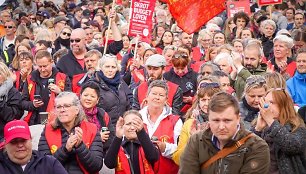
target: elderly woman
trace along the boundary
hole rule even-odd
[[[14,88],[13,83],[13,79],[10,77],[12,76],[10,71],[6,65],[4,63],[0,62],[0,113],[1,117],[0,122],[0,141],[3,137],[3,130],[4,126],[6,123],[15,119],[20,119],[23,114],[23,111],[19,106],[21,102],[21,94]]]
[[[153,164],[158,161],[159,157],[159,153],[158,149],[154,147],[154,145],[150,139],[149,135],[146,133],[142,119],[142,118],[138,111],[131,110],[124,113],[123,117],[119,117],[116,127],[116,136],[111,144],[111,148],[107,153],[104,160],[105,164],[108,168],[116,168],[116,173],[136,173],[134,174],[143,173],[154,173]],[[129,160],[127,156],[130,156]]]
[[[63,48],[70,49],[70,38],[72,30],[70,27],[64,27],[60,33],[59,35],[54,42],[54,53]]]
[[[173,155],[173,159],[177,165],[180,165],[180,157],[185,148],[185,147],[190,136],[202,130],[204,130],[208,128],[207,121],[208,123],[208,105],[211,97],[216,93],[221,91],[221,89],[218,83],[209,83],[203,82],[200,86],[197,93],[196,99],[192,106],[185,115],[186,119],[182,128],[178,145],[176,152]]]
[[[218,54],[214,60],[214,63],[218,65],[220,67],[221,71],[222,71],[229,75],[232,71],[233,63],[233,61],[230,54],[231,53],[223,52],[219,54]]]
[[[199,32],[199,36],[197,42],[198,40],[198,46],[193,48],[193,52],[197,52],[198,54],[197,58],[193,56],[193,60],[197,61],[204,60],[205,56],[206,53],[210,46],[212,42],[212,38],[211,33],[206,29],[204,29]],[[192,54],[195,55],[195,53]]]
[[[274,56],[268,64],[269,67],[275,71],[278,72],[283,75],[285,79],[287,79],[293,76],[295,72],[296,68],[296,64],[293,59],[289,57],[289,55],[294,44],[293,43],[293,39],[285,35],[277,35],[273,40],[273,44],[274,44],[273,48]]]
[[[101,135],[101,139],[103,143],[103,151],[105,155],[107,151],[114,136],[115,131],[114,126],[111,122],[110,118],[108,114],[103,108],[97,107],[97,106],[99,99],[100,90],[98,85],[96,83],[92,82],[88,82],[83,85],[80,94],[80,101],[85,113],[86,117],[88,121],[95,124],[100,132]]]
[[[161,174],[169,173],[170,174],[178,173],[178,167],[172,159],[172,155],[176,150],[177,146],[178,138],[180,134],[182,126],[182,121],[179,116],[171,114],[171,108],[167,105],[168,87],[167,82],[159,80],[154,80],[149,86],[146,99],[148,103],[140,112],[143,121],[147,129],[150,138],[154,140],[154,143],[156,143],[161,153],[160,161],[158,163],[159,168],[158,173]]]
[[[195,94],[197,86],[197,76],[198,74],[190,68],[188,66],[191,60],[190,55],[187,49],[183,48],[179,48],[177,52],[174,55],[171,60],[173,67],[168,72],[164,73],[164,78],[167,80],[179,85],[183,92],[183,108],[181,111],[184,113],[188,110],[192,103],[192,98]]]
[[[267,90],[267,86],[264,77],[263,77],[259,75],[253,75],[248,78],[247,78],[245,87],[244,91],[244,95],[240,103],[239,104],[241,117],[246,129],[250,129],[251,128],[251,124],[254,119],[256,119],[259,113],[259,106],[261,98],[263,98]]]
[[[289,174],[302,174],[306,173],[305,159],[306,141],[306,129],[303,120],[299,117],[294,109],[294,105],[292,100],[288,92],[281,88],[273,88],[268,91],[265,96],[263,101],[261,99],[259,110],[260,108],[260,115],[258,116],[256,125],[253,131],[267,142],[270,148],[270,155],[271,159],[270,168],[270,173]]]
[[[260,25],[263,27],[263,35],[260,39],[262,43],[264,54],[265,57],[268,58],[269,58],[271,53],[272,53],[273,47],[273,39],[275,35],[276,27],[275,21],[267,19],[269,20],[262,21],[264,22]]]
[[[41,136],[38,147],[39,151],[46,154],[51,155],[58,159],[65,168],[68,173],[81,174],[97,173],[102,168],[103,152],[102,144],[100,134],[95,124],[84,121],[85,115],[77,95],[71,92],[62,92],[55,98],[55,113],[57,117],[54,122],[47,124]]]
[[[112,124],[115,125],[119,117],[123,115],[123,113],[131,108],[132,102],[132,94],[129,88],[125,82],[121,79],[120,74],[120,65],[116,57],[117,56],[105,55],[98,61],[98,68],[90,80],[98,84],[100,88],[99,101],[98,106],[104,109],[109,115],[111,119]]]

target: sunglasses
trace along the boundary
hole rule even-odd
[[[9,28],[8,29],[16,28],[13,26],[4,26],[4,28],[7,28],[5,29]]]
[[[70,39],[70,42],[73,43],[75,42],[78,43],[82,40],[80,39]]]
[[[63,32],[62,34],[65,36],[66,35],[70,37],[71,35],[71,33]]]
[[[178,59],[176,58],[182,58],[187,59],[189,57],[188,54],[184,53],[177,53],[175,54],[174,54],[172,58]]]
[[[214,88],[218,88],[221,86],[217,83],[207,83],[205,82],[200,84],[200,88],[208,88],[209,87]]]
[[[246,79],[246,84],[250,86],[251,85],[262,85],[266,83],[266,81],[263,77],[259,76],[261,77],[254,76],[252,76]]]

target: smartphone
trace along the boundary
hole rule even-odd
[[[49,78],[51,79],[48,79],[48,86],[50,84],[54,84],[55,80],[53,78]]]
[[[34,99],[39,100],[41,101],[42,99],[40,95],[34,95]]]

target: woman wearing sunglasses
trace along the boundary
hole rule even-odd
[[[70,27],[64,27],[61,32],[60,34],[54,42],[54,53],[63,48],[70,49],[70,38],[72,30]]]
[[[181,131],[177,149],[173,155],[172,158],[177,165],[180,165],[180,157],[185,148],[185,147],[190,136],[202,130],[206,130],[208,127],[207,120],[208,122],[208,105],[211,97],[216,93],[222,91],[218,83],[209,83],[205,82],[200,84],[196,98],[196,99],[192,106],[187,112],[185,116],[186,120],[184,124]]]
[[[298,115],[294,109],[294,105],[292,100],[288,92],[281,88],[272,88],[266,93],[265,98],[261,100],[259,108],[260,114],[257,119],[257,122],[253,131],[267,142],[270,148],[270,159],[271,157],[270,172],[268,173],[291,174],[306,174],[306,158],[305,154],[306,148],[306,130],[305,125],[303,121]]]

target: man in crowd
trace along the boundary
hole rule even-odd
[[[63,91],[71,90],[71,84],[69,78],[65,74],[61,73],[55,68],[53,66],[53,60],[51,55],[48,51],[42,50],[36,53],[35,57],[37,68],[37,70],[34,70],[28,78],[23,88],[22,101],[21,105],[23,109],[29,111],[27,116],[23,119],[30,124],[28,125],[40,124],[40,117],[39,112],[51,112],[54,107],[54,100],[56,95]]]
[[[231,74],[231,79],[235,81],[234,86],[235,92],[236,90],[237,98],[240,100],[242,96],[244,90],[245,84],[246,79],[250,76],[253,75],[261,75],[265,73],[267,69],[267,65],[264,63],[262,63],[262,59],[263,53],[261,46],[254,42],[251,42],[245,47],[243,60],[241,60],[241,56],[237,54],[236,53],[233,59],[234,68],[235,67],[237,71],[237,72]]]
[[[6,124],[4,128],[4,133],[5,143],[4,148],[5,150],[0,152],[0,173],[5,174],[27,173],[36,174],[67,174],[67,172],[60,162],[52,156],[42,154],[37,151],[32,150],[32,140],[30,130],[28,125],[25,121],[19,120],[15,120]]]
[[[246,130],[243,126],[240,125],[239,106],[237,99],[233,96],[225,92],[220,92],[213,96],[209,105],[209,113],[208,117],[209,121],[209,129],[205,131],[201,131],[191,136],[181,157],[180,174],[199,173],[249,173],[250,171],[253,173],[268,173],[270,166],[270,152],[269,147],[266,142],[262,139]],[[233,148],[228,155],[225,151],[230,149],[228,148]]]
[[[133,109],[139,110],[144,106],[145,106],[147,101],[145,99],[147,92],[149,84],[155,80],[164,80],[163,77],[163,73],[166,65],[166,61],[163,55],[154,54],[148,58],[145,64],[145,68],[146,68],[148,75],[148,77],[147,81],[142,82],[134,91],[133,96]],[[168,103],[172,109],[172,113],[178,115],[180,115],[180,111],[182,106],[183,98],[183,93],[180,87],[172,82],[168,81],[167,84],[169,89],[168,98]]]
[[[295,104],[297,104],[301,107],[305,105],[306,105],[306,99],[305,95],[306,87],[306,48],[303,48],[299,50],[299,51],[296,58],[296,64],[297,70],[295,73],[295,75],[286,82],[287,84],[288,91],[290,94]]]
[[[17,21],[13,20],[14,19],[10,19],[4,22],[4,26],[6,34],[1,38],[0,39],[0,57],[2,57],[3,58],[5,63],[9,66],[12,61],[13,58],[12,53],[11,53],[7,51],[10,47],[14,47],[14,44],[16,35]]]
[[[296,14],[295,12],[294,19],[294,25],[292,31],[295,29],[305,29],[305,15],[303,13],[299,12],[297,12]]]

